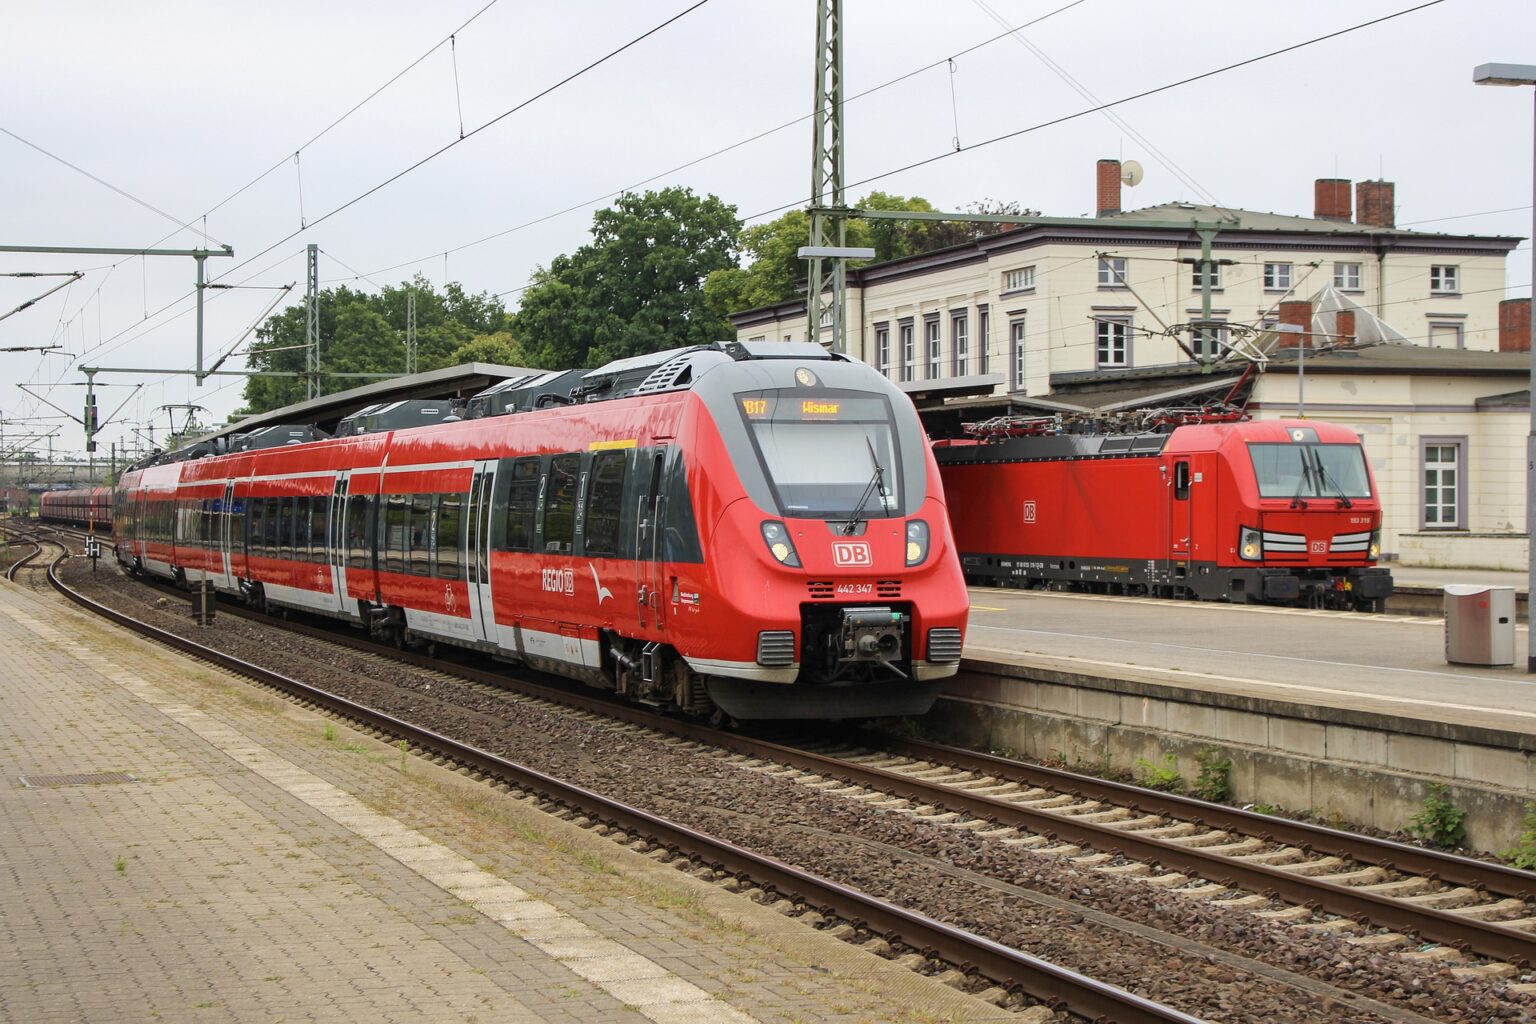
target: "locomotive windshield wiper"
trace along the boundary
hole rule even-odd
[[[1304,449],[1300,454],[1302,473],[1301,479],[1290,503],[1290,509],[1307,509],[1307,503],[1302,497],[1303,491],[1310,487],[1315,492],[1316,488],[1312,486],[1311,465],[1307,457],[1307,453]]]
[[[855,532],[856,524],[864,520],[863,513],[871,498],[878,492],[884,506],[887,494],[884,482],[884,468],[879,459],[867,434],[866,442],[874,468],[874,474],[865,488],[844,529],[845,535],[851,535]]]
[[[1314,449],[1312,456],[1316,463],[1319,484],[1325,484],[1336,492],[1340,509],[1352,509],[1352,502],[1341,486],[1328,475],[1319,454]]]

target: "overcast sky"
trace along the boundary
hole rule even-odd
[[[693,0],[482,0],[137,4],[9,0],[0,12],[0,138],[0,244],[185,248],[205,244],[188,222],[236,255],[207,261],[211,278],[226,284],[303,286],[305,243],[319,244],[322,283],[395,284],[415,273],[516,299],[533,268],[585,242],[592,212],[624,188],[680,184],[719,195],[748,219],[806,203],[811,162],[808,120],[706,160],[700,158],[803,116],[812,104],[815,10],[812,0],[714,0],[340,212],[326,215],[484,124],[688,8]],[[1121,106],[992,144],[953,152],[1093,106],[1070,82],[1106,102],[1414,6],[1407,0],[1262,4],[1217,0],[1080,0],[1016,0],[844,0],[844,55],[849,98],[938,61],[938,65],[845,105],[849,201],[873,189],[924,196],[943,209],[990,197],[1065,216],[1092,214],[1095,158],[1137,158],[1146,180],[1124,196],[1127,209],[1181,199],[1310,216],[1315,177],[1395,180],[1399,223],[1455,233],[1531,234],[1533,90],[1475,88],[1471,68],[1486,61],[1536,63],[1536,5],[1527,0],[1455,0]],[[0,254],[0,273],[86,271],[84,278],[0,323],[0,346],[58,344],[89,365],[189,368],[194,362],[191,259]],[[103,418],[142,380],[122,419],[165,427],[167,403],[201,403],[216,421],[240,405],[241,379],[109,375],[99,401]],[[14,385],[23,381],[74,412],[80,405],[78,358],[0,353],[0,418],[52,415]],[[209,292],[205,351],[226,350],[274,298],[271,290]],[[0,277],[0,314],[63,279]],[[1510,258],[1510,296],[1529,294],[1529,245]],[[314,142],[317,134],[426,53],[417,65]],[[55,451],[81,451],[81,428],[64,421]],[[14,138],[14,134],[132,196],[155,212]],[[1034,26],[955,57],[1012,27],[1048,15]],[[60,423],[6,423],[3,437]],[[944,153],[954,154],[905,173],[889,171]],[[127,435],[114,423],[102,442]]]

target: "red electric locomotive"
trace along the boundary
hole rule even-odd
[[[107,487],[44,492],[40,499],[39,516],[42,520],[67,524],[108,532],[112,527],[113,491]]]
[[[1392,589],[1390,572],[1377,566],[1382,510],[1358,436],[1346,427],[1306,419],[1182,425],[1167,433],[1121,435],[1060,433],[935,443],[953,529],[966,577],[981,583],[1068,587],[1100,591],[1379,610]]]
[[[117,497],[119,558],[133,569],[212,585],[260,605],[305,609],[356,621],[402,642],[452,643],[578,679],[644,701],[741,718],[823,718],[922,713],[958,666],[968,602],[932,456],[911,402],[874,370],[809,344],[724,343],[507,382],[472,400],[466,419],[247,451],[169,462],[126,473]],[[353,431],[389,423],[391,406],[354,417]]]

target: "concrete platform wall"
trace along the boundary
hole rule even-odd
[[[1430,783],[1444,784],[1454,805],[1465,812],[1470,845],[1493,852],[1508,849],[1520,835],[1526,802],[1536,802],[1536,736],[1214,693],[968,660],[924,723],[928,734],[939,733],[955,744],[1068,762],[1090,768],[1131,769],[1140,757],[1157,764],[1171,752],[1185,781],[1197,778],[1197,753],[1213,747],[1231,761],[1231,800],[1267,805],[1385,830],[1403,829],[1421,809]]]

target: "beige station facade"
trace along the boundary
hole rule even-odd
[[[1396,228],[1394,183],[1317,180],[1311,217],[1178,203],[1122,212],[1119,162],[1099,161],[1095,183],[1099,214],[1093,218],[1030,218],[964,245],[850,271],[845,300],[848,351],[903,385],[927,414],[947,400],[960,420],[1059,411],[1098,411],[1227,385],[1244,364],[1228,348],[1233,345],[1264,354],[1264,370],[1253,383],[1249,408],[1256,417],[1294,416],[1303,397],[1307,416],[1350,425],[1360,432],[1385,501],[1384,552],[1406,564],[1516,569],[1525,567],[1524,448],[1528,417],[1529,301],[1506,301],[1506,256],[1522,239],[1421,232]],[[806,340],[805,304],[798,300],[732,315],[740,340]],[[1209,319],[1202,315],[1201,232],[1207,232],[1214,261]],[[1310,333],[1278,335],[1265,331],[1284,321]],[[1207,373],[1195,356],[1227,356]]]

